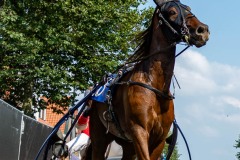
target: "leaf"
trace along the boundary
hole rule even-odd
[[[141,32],[144,28],[152,14],[152,9],[141,11],[137,9],[139,5],[143,4],[145,1],[130,0],[126,1],[116,1],[112,2],[106,1],[97,1],[93,0],[87,1],[79,1],[63,0],[53,1],[43,0],[39,1],[25,0],[15,4],[9,1],[1,8],[0,17],[0,84],[0,96],[4,98],[5,92],[9,90],[14,95],[7,100],[16,106],[32,98],[32,103],[26,103],[24,110],[31,115],[28,108],[44,107],[44,105],[40,105],[40,97],[44,96],[60,107],[65,108],[73,102],[76,96],[72,90],[78,91],[82,91],[94,83],[100,80],[106,72],[112,72],[132,51],[136,44],[131,42],[137,33]],[[74,96],[67,99],[70,96]]]

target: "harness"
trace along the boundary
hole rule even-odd
[[[137,85],[148,89],[149,90],[150,90],[156,94],[157,96],[165,99],[170,100],[174,99],[175,98],[167,93],[161,91],[149,85],[139,82],[137,82],[129,80],[130,81],[124,82],[118,82],[114,84],[119,85],[129,85],[127,86],[132,85]]]
[[[182,36],[181,41],[184,39],[187,44],[187,45],[181,52],[176,55],[175,54],[175,58],[182,54],[185,51],[190,47],[189,41],[188,41],[190,33],[186,25],[186,22],[184,18],[184,14],[182,8],[186,9],[192,15],[187,18],[190,18],[196,16],[189,11],[191,10],[189,10],[178,1],[177,2],[173,0],[169,0],[162,4],[162,6],[158,6],[161,8],[156,11],[158,13],[159,19],[159,25],[165,24],[172,32],[178,36]],[[170,23],[166,20],[161,12],[161,11],[168,2],[174,2],[178,7],[180,11],[182,22],[181,33],[180,33],[174,29]],[[133,85],[137,85],[148,89],[155,93],[158,97],[165,98],[165,99],[170,100],[174,99],[174,96],[170,95],[151,86],[144,83],[132,81],[131,80],[127,81],[123,81],[117,82],[120,78],[112,85],[128,85],[126,86]],[[189,158],[191,160],[191,154],[189,149],[188,144],[184,135],[176,121],[177,120],[174,120],[173,125],[173,132],[171,141],[169,145],[168,152],[167,157],[166,155],[166,160],[169,160],[176,144],[177,137],[178,133],[178,129],[179,130],[184,140],[188,150]],[[108,112],[111,116],[115,122],[116,127],[121,135],[123,139],[128,140],[125,135],[124,132],[120,126],[119,122],[114,113],[112,109],[112,103],[111,105],[112,96],[111,98],[111,93],[110,91],[108,96],[109,98],[108,105],[109,103],[109,110],[104,113]],[[158,53],[154,53],[156,54],[149,55],[144,57],[127,63],[127,64],[131,64],[145,60]],[[176,41],[169,46],[160,51],[166,50],[176,45],[177,43]],[[108,133],[108,129],[107,127],[107,131]],[[108,120],[107,123],[109,123]]]
[[[169,94],[159,90],[147,84],[139,82],[131,81],[132,80],[124,81],[120,81],[121,77],[128,72],[132,70],[136,63],[136,62],[148,59],[150,57],[154,55],[151,55],[125,64],[125,66],[120,69],[122,73],[114,76],[111,75],[110,78],[105,79],[112,80],[105,83],[109,85],[107,85],[109,89],[106,94],[103,95],[106,96],[106,100],[101,102],[106,102],[108,105],[108,110],[103,113],[104,120],[107,122],[107,127],[106,135],[109,131],[109,125],[110,121],[114,123],[117,129],[121,136],[120,138],[121,138],[127,141],[131,141],[125,136],[124,132],[121,127],[118,119],[113,110],[112,101],[112,92],[114,92],[116,86],[119,85],[126,85],[128,86],[133,85],[137,85],[147,89],[155,93],[158,97],[170,100],[174,99],[175,97]],[[177,139],[178,131],[180,128],[176,122],[176,120],[174,120],[173,125],[173,130],[171,142],[169,143],[168,152],[167,157],[166,155],[166,160],[169,160],[176,144]],[[191,160],[191,156],[189,148],[186,140],[182,132],[183,131],[180,131],[182,136],[184,137],[184,140],[188,149],[189,156]],[[183,52],[187,50],[190,46],[189,45],[182,50],[182,51],[175,55],[175,58],[182,54]],[[163,50],[165,50],[174,45],[172,44]],[[100,89],[102,93],[106,93],[106,92]]]
[[[181,41],[185,41],[187,43],[187,47],[175,56],[175,58],[177,57],[190,47],[190,45],[188,41],[189,37],[189,31],[186,25],[186,22],[184,18],[183,8],[192,14],[190,17],[194,17],[194,16],[187,8],[178,1],[170,0],[165,0],[165,2],[160,5],[156,2],[159,8],[157,10],[159,21],[159,25],[165,24],[170,30],[174,35],[181,36]],[[64,145],[66,140],[77,121],[78,117],[81,115],[84,110],[86,105],[86,101],[90,99],[104,84],[96,84],[96,86],[80,101],[73,107],[70,109],[68,113],[64,115],[54,127],[52,131],[44,142],[35,158],[35,160],[37,160],[45,146],[49,143],[49,141],[57,132],[62,124],[70,117],[75,113],[73,112],[79,108],[80,108],[80,110],[76,118],[72,124],[64,139],[63,145]],[[179,33],[164,17],[162,13],[162,10],[164,10],[164,6],[169,2],[173,2],[177,5],[180,10],[180,11],[182,22],[181,32]],[[114,83],[111,84],[112,86],[117,85],[137,85],[148,89],[155,93],[158,97],[164,98],[170,100],[174,99],[174,96],[170,95],[151,86],[140,82],[135,82],[130,80],[125,82],[118,82],[122,75],[116,79],[114,79]],[[190,160],[191,160],[191,156],[189,148],[186,140],[180,128],[176,122],[176,120],[174,120],[173,125],[173,137],[169,146],[168,151],[167,160],[169,160],[175,146],[177,138],[177,130],[179,130],[183,137],[187,147],[189,155]],[[109,110],[104,114],[111,113],[107,116],[111,116],[109,117],[105,116],[107,120],[107,118],[114,120],[115,123],[117,128],[124,139],[128,140],[120,126],[119,122],[113,111],[111,102],[112,100],[111,91],[110,89],[107,95],[107,97],[109,106]],[[127,67],[130,63],[132,69],[132,66],[137,62],[139,62],[147,59],[156,54],[152,54],[145,57],[128,62],[123,65],[127,71],[132,70]],[[161,51],[166,50],[176,45],[179,42],[175,42]],[[48,153],[48,147],[46,147],[45,155],[49,154]],[[107,131],[108,133],[108,128]]]

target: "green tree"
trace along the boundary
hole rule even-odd
[[[178,152],[178,148],[177,143],[172,154],[170,160],[179,160],[180,154]],[[166,156],[168,152],[167,151],[168,147],[167,149],[168,145],[165,145],[163,153],[164,153]]]
[[[236,147],[238,150],[240,147],[240,135],[238,140],[236,140],[236,143],[234,147]],[[239,151],[236,155],[237,159],[240,160],[240,153]]]
[[[138,7],[146,2],[142,0],[129,0],[125,1],[121,0],[116,1],[94,0],[60,0],[56,1],[52,0],[26,0],[22,1],[14,0],[6,0],[0,10],[0,97],[12,105],[23,109],[26,114],[32,116],[33,114],[32,106],[43,108],[47,105],[39,98],[44,97],[48,98],[50,103],[56,104],[65,109],[72,104],[75,99],[77,90],[82,91],[88,86],[96,82],[107,72],[113,71],[118,64],[122,61],[132,52],[137,43],[131,43],[135,36],[144,29],[148,24],[153,12],[153,8],[148,8],[140,11]]]
[[[178,145],[176,144],[175,146],[172,154],[170,160],[179,160],[180,155],[178,151]],[[165,156],[167,155],[168,151],[168,146],[170,146],[166,143],[164,147],[163,154],[164,152]],[[171,133],[172,132],[168,133],[171,134]]]

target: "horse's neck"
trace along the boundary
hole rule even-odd
[[[168,92],[168,91],[170,87],[171,80],[173,73],[175,61],[175,54],[176,48],[175,46],[171,47],[171,42],[169,42],[162,32],[164,32],[162,28],[156,27],[158,28],[154,28],[153,33],[154,37],[153,35],[151,46],[149,52],[150,56],[151,54],[153,55],[150,59],[150,69],[149,76],[151,77],[152,85],[161,90]]]
[[[145,51],[145,55],[149,56],[149,58],[145,60],[136,66],[135,67],[135,71],[131,78],[134,81],[139,81],[145,83],[151,84],[153,87],[165,92],[168,92],[170,87],[171,80],[173,73],[175,61],[175,53],[176,47],[172,45],[171,47],[172,43],[168,41],[167,37],[165,37],[163,26],[159,25],[158,24],[158,19],[155,13],[155,16],[153,20],[153,23],[151,33],[152,34],[151,43],[148,51]]]

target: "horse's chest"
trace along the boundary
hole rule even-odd
[[[161,135],[163,131],[163,126],[161,117],[157,116],[159,117],[155,118],[152,129],[152,131],[154,134],[158,134]]]

